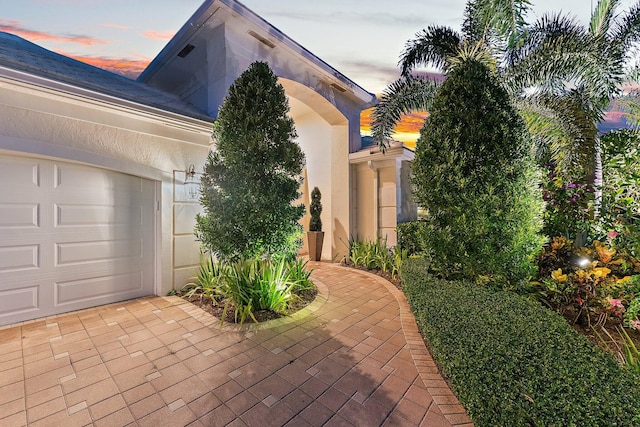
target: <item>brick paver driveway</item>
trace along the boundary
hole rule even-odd
[[[423,343],[402,292],[378,276],[334,265],[315,263],[313,277],[321,292],[316,302],[290,318],[241,327],[229,324],[220,329],[217,319],[177,297],[150,297],[67,314],[0,329],[0,426],[154,426],[340,426],[472,426],[470,420],[439,374]]]

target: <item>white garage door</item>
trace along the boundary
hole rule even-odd
[[[154,218],[155,194],[153,181],[97,168],[57,161],[0,155],[0,325],[66,312],[151,294],[154,290]]]

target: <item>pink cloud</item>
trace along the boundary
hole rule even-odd
[[[92,45],[106,44],[108,42],[88,36],[80,35],[58,35],[29,29],[22,26],[21,22],[5,20],[0,19],[0,31],[11,33],[32,41],[47,41],[72,43],[91,46]]]
[[[61,51],[56,52],[77,60],[114,73],[122,75],[129,78],[134,79],[145,69],[150,62],[150,59],[146,58],[141,59],[121,58],[87,56],[73,55]]]
[[[158,32],[151,30],[149,31],[144,32],[144,36],[151,39],[164,40],[168,40],[172,38],[176,32],[172,31]]]

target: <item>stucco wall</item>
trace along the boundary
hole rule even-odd
[[[399,223],[417,218],[417,208],[411,195],[410,174],[411,162],[413,158],[413,153],[401,147],[392,148],[385,155],[376,150],[355,152],[349,156],[352,172],[352,200],[357,209],[352,213],[355,223],[353,229],[356,236],[362,240],[374,240],[378,238],[385,239],[388,246],[395,246],[397,242],[396,228]]]
[[[348,156],[347,125],[332,125],[315,111],[311,109],[315,104],[311,102],[311,107],[298,99],[291,98],[291,114],[294,119],[298,137],[298,142],[306,156],[305,181],[302,186],[303,200],[306,204],[308,213],[309,194],[316,185],[321,190],[323,210],[321,217],[325,234],[322,255],[323,260],[340,259],[345,254],[348,235],[350,215],[349,206],[349,172],[347,160]],[[302,224],[308,227],[308,217],[303,219]],[[321,102],[319,97],[315,102]],[[309,98],[304,100],[309,103]]]
[[[376,189],[375,172],[368,167],[366,163],[362,163],[354,165],[355,191],[355,203],[357,206],[356,216],[355,237],[362,240],[375,240],[377,235],[377,218],[375,212],[375,195]]]
[[[159,204],[156,222],[157,272],[157,292],[162,295],[170,289],[183,283],[174,283],[175,262],[180,261],[181,274],[175,276],[180,282],[185,274],[185,260],[174,259],[174,227],[185,232],[191,225],[191,211],[178,208],[174,212],[174,170],[184,170],[192,163],[200,170],[206,158],[210,141],[210,124],[186,119],[182,123],[178,118],[145,108],[138,109],[133,105],[118,105],[117,100],[111,104],[90,99],[90,94],[60,93],[26,82],[11,81],[0,77],[0,149],[13,154],[25,153],[68,160],[113,170],[153,180],[157,183],[156,192]]]

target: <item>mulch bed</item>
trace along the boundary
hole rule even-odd
[[[318,293],[317,288],[302,291],[297,294],[299,298],[296,298],[290,306],[288,315],[279,314],[269,310],[262,310],[254,312],[254,316],[259,323],[287,316],[292,314],[302,309],[314,301]],[[209,313],[218,319],[222,319],[226,300],[214,301],[207,298],[202,298],[197,294],[189,298],[184,298],[188,301]],[[235,324],[236,321],[234,317],[235,305],[230,301],[223,323]],[[254,321],[249,317],[244,321],[250,323]],[[177,295],[181,296],[179,292]]]
[[[609,352],[615,355],[619,352],[624,350],[624,340],[619,334],[616,328],[620,326],[620,322],[607,321],[604,325],[595,327],[596,333],[591,327],[574,322],[575,318],[569,315],[564,315],[568,323],[579,333],[589,339],[592,343]],[[627,328],[624,329],[634,343],[636,348],[640,350],[640,331]],[[608,333],[603,332],[603,327]],[[602,339],[606,340],[603,343]]]

